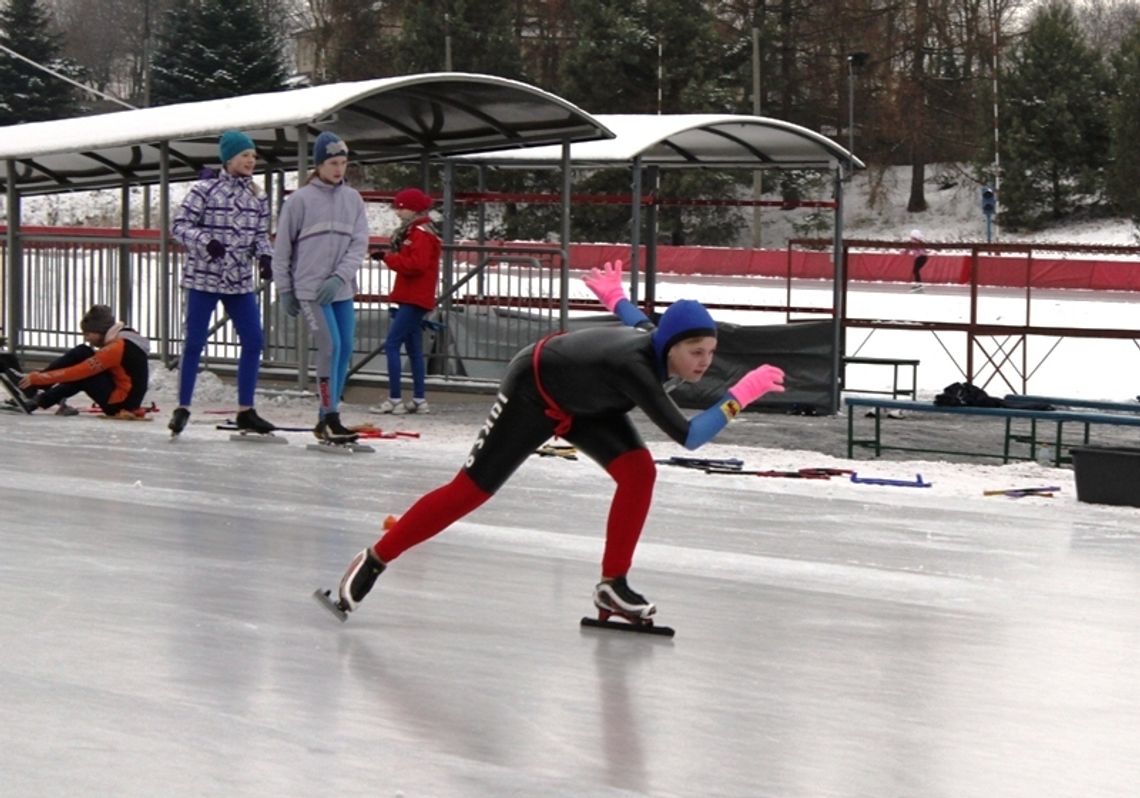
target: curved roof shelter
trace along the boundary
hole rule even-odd
[[[304,128],[310,139],[325,128],[333,130],[350,142],[354,161],[366,163],[433,158],[500,148],[552,145],[613,135],[590,115],[560,97],[524,83],[493,76],[464,73],[428,73],[149,108],[0,128],[0,159],[9,162],[9,172],[0,176],[6,189],[12,173],[16,190],[25,194],[159,182],[162,178],[161,144],[169,144],[168,181],[193,179],[204,166],[218,164],[217,138],[225,130],[238,129],[250,134],[270,169],[295,169],[305,154],[297,151],[298,131]]]
[[[633,173],[633,196],[641,196],[642,173],[649,170],[680,168],[737,169],[811,169],[834,173],[833,318],[831,413],[839,410],[842,342],[843,265],[841,254],[843,215],[843,176],[866,166],[845,148],[820,134],[793,123],[761,116],[718,114],[625,115],[598,115],[594,118],[614,133],[613,139],[578,142],[565,147],[539,147],[521,151],[492,151],[455,158],[469,164],[507,168],[548,168],[558,166],[573,168],[629,167]],[[631,248],[628,264],[631,297],[637,301],[640,264],[641,203],[634,201],[631,205]],[[655,303],[656,223],[655,207],[649,207],[651,233],[646,242],[646,300]]]
[[[793,123],[767,117],[723,114],[674,114],[660,115],[598,114],[594,118],[615,134],[612,139],[574,143],[570,149],[570,161],[574,167],[599,167],[627,165],[639,158],[642,166],[725,168],[795,168],[799,169],[864,168],[864,164],[841,146],[825,136]],[[561,157],[561,147],[537,147],[522,151],[498,150],[460,158],[465,161],[508,167],[538,167],[559,164]]]

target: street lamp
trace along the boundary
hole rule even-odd
[[[854,149],[854,96],[855,76],[868,62],[870,55],[865,52],[854,52],[847,55],[848,70],[848,114],[849,164],[848,177],[853,173]]]

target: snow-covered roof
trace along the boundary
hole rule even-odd
[[[680,167],[759,168],[833,168],[840,164],[849,164],[858,170],[865,165],[840,145],[820,134],[798,125],[769,117],[725,114],[682,114],[654,115],[600,114],[593,117],[616,135],[611,139],[574,143],[570,149],[570,161],[577,166],[612,166],[631,163],[638,156],[645,166]],[[561,146],[547,146],[519,150],[490,151],[463,157],[464,161],[510,166],[555,166],[561,159]]]
[[[18,189],[25,193],[108,187],[127,181],[137,184],[159,180],[159,143],[170,142],[170,180],[192,179],[202,167],[218,163],[217,139],[220,133],[234,128],[248,133],[258,146],[260,156],[275,167],[294,168],[297,162],[297,127],[307,126],[311,141],[322,130],[332,130],[349,142],[355,161],[368,162],[405,160],[502,148],[543,145],[612,135],[589,114],[557,96],[527,84],[494,76],[466,73],[427,73],[172,105],[0,128],[0,158],[15,161]]]

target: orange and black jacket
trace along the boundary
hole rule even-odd
[[[108,401],[108,405],[119,405],[128,410],[135,410],[141,406],[148,388],[149,372],[148,355],[150,347],[147,339],[131,328],[124,327],[116,332],[112,331],[114,337],[93,353],[91,357],[77,364],[63,368],[29,374],[31,385],[40,387],[83,380],[107,371],[113,380],[114,387]]]

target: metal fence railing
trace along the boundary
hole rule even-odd
[[[112,305],[117,315],[151,340],[154,356],[169,366],[176,365],[182,350],[182,292],[178,285],[185,251],[173,245],[165,266],[157,239],[93,235],[61,235],[37,233],[19,235],[22,271],[9,283],[7,240],[0,238],[0,318],[0,334],[12,338],[18,352],[51,355],[73,347],[80,337],[79,320],[92,303]],[[561,251],[558,247],[471,245],[445,247],[438,309],[429,316],[425,331],[429,373],[441,379],[495,380],[517,350],[544,334],[564,327],[567,309],[564,298],[568,275]],[[395,275],[378,261],[368,259],[358,271],[357,323],[351,374],[359,378],[387,375],[386,359],[381,356],[390,320],[390,291]],[[313,350],[303,329],[279,307],[273,287],[266,284],[259,292],[265,335],[263,366],[281,371],[296,371],[299,386],[307,383]],[[203,363],[235,367],[240,353],[240,343],[220,304],[212,321]],[[17,313],[9,317],[7,304],[15,300]],[[17,329],[7,329],[9,318],[18,318]]]

